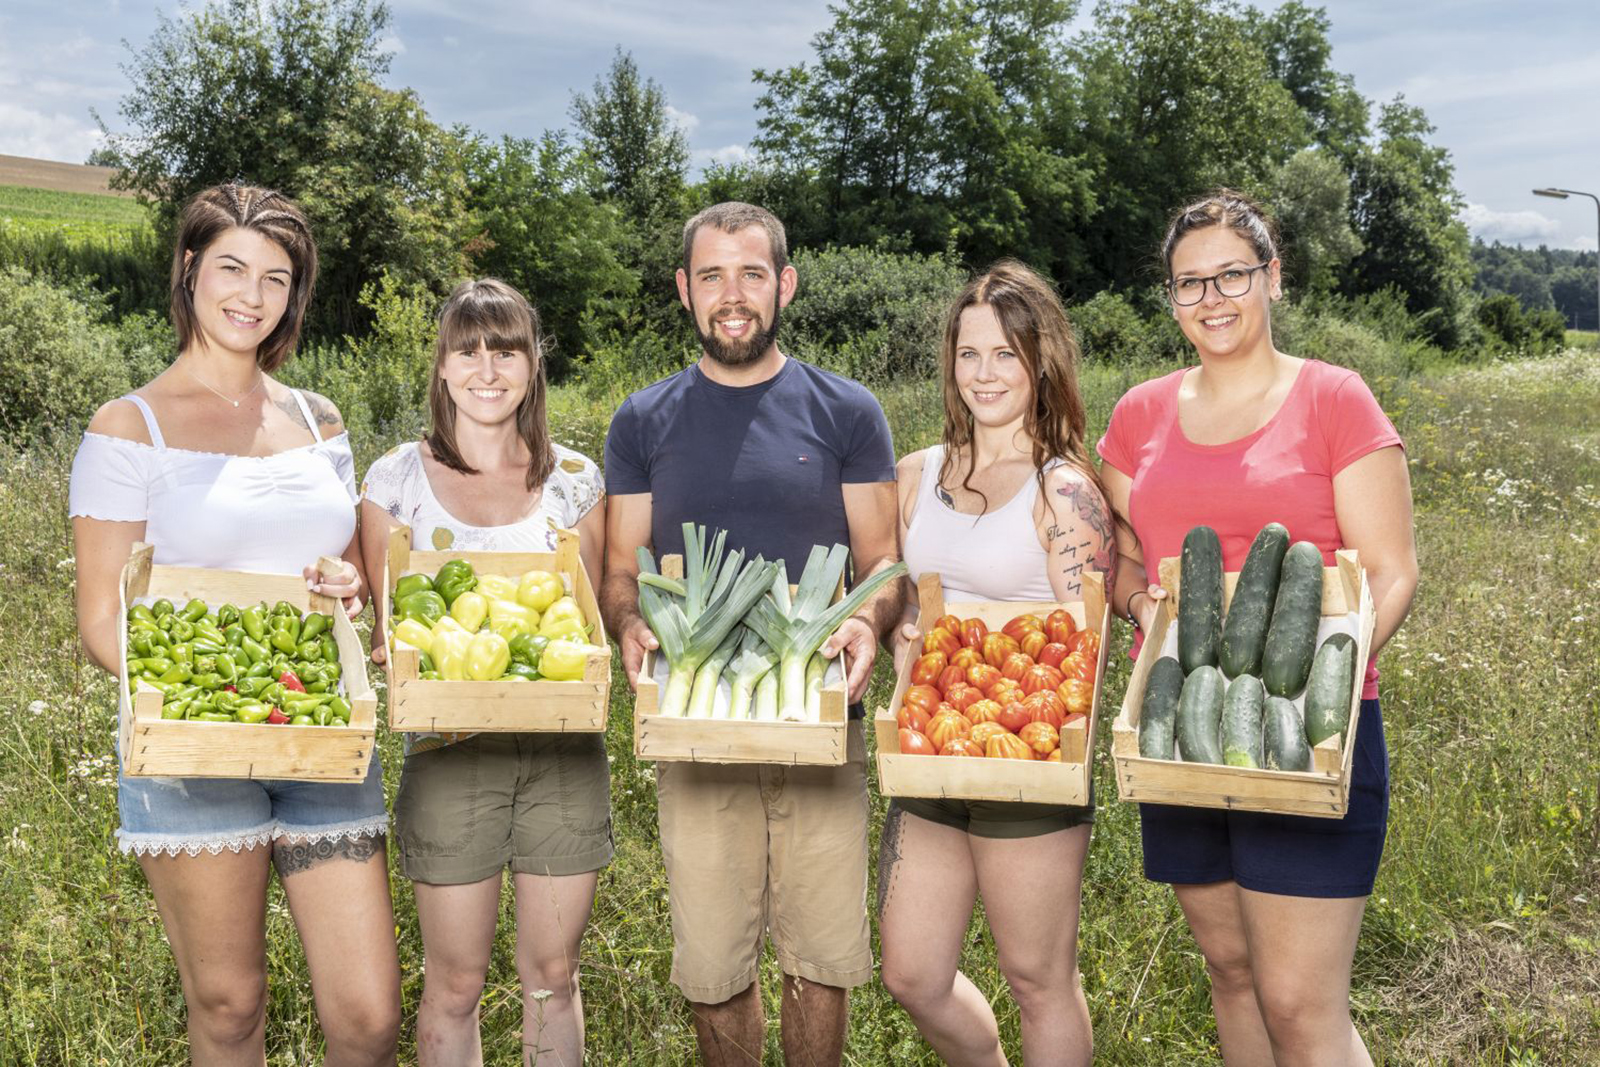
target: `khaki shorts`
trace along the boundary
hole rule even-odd
[[[505,734],[483,733],[444,747],[414,753],[405,760],[394,812],[404,874],[415,881],[441,885],[473,884],[499,872],[509,864],[514,872],[550,875],[572,875],[601,869],[612,859],[608,762],[601,734]]]
[[[715,1005],[743,991],[756,980],[764,938],[770,930],[782,972],[819,984],[847,988],[866,983],[874,972],[866,905],[868,804],[862,720],[848,723],[847,762],[841,767],[657,763],[658,807],[674,940],[671,980],[692,1002]]]

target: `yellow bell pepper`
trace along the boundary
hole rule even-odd
[[[549,605],[541,617],[539,628],[539,635],[553,638],[571,635],[583,638],[587,636],[588,628],[580,609],[572,597],[563,597]]]
[[[467,671],[468,653],[472,638],[460,630],[447,628],[436,628],[432,636],[434,644],[432,655],[436,668],[446,681],[466,680],[469,676]]]
[[[556,681],[577,680],[582,679],[588,655],[599,648],[577,640],[561,638],[549,641],[540,658],[539,671],[545,678]]]
[[[433,624],[432,631],[435,639],[441,631],[456,632],[470,637],[471,633],[458,621],[450,615],[445,615]]]
[[[395,640],[411,646],[425,653],[431,653],[432,645],[432,634],[428,628],[414,619],[405,619],[396,626],[394,632]]]
[[[476,591],[469,591],[458,594],[448,613],[469,633],[477,633],[482,626],[489,611],[489,602],[486,597]]]
[[[517,587],[516,598],[521,604],[542,613],[564,595],[564,587],[560,577],[550,572],[541,570],[530,570],[522,575]]]
[[[480,593],[490,601],[499,600],[515,600],[519,580],[504,575],[480,574],[478,584],[475,591]]]
[[[540,620],[539,613],[513,599],[499,599],[489,602],[488,616],[491,628],[500,633],[502,625],[513,625],[517,628],[514,634],[506,635],[508,640],[517,633],[535,633]]]
[[[504,672],[510,661],[509,645],[506,639],[489,630],[476,635],[471,641],[466,654],[466,670],[469,678],[478,681],[488,681],[498,679]]]

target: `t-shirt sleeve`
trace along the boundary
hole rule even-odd
[[[613,417],[606,438],[604,453],[604,490],[613,495],[624,495],[650,493],[651,487],[647,458],[641,440],[641,421],[633,400],[630,396],[619,408]]]
[[[858,403],[858,412],[852,428],[851,438],[841,464],[840,479],[843,484],[862,483],[893,482],[896,476],[894,450],[891,433],[885,414],[875,398],[862,387]]]
[[[135,442],[98,434],[86,433],[74,458],[69,483],[69,515],[109,521],[142,522],[148,518],[148,491],[151,474],[148,464],[153,452]]]
[[[558,466],[567,479],[567,512],[563,524],[569,528],[574,526],[596,506],[602,502],[605,496],[605,480],[598,466],[586,456],[573,450],[561,449],[558,453]]]
[[[358,504],[361,498],[356,485],[354,471],[354,459],[347,435],[343,434],[329,442],[324,452],[343,483],[352,504]]]
[[[411,487],[407,472],[410,465],[406,462],[408,445],[401,445],[391,450],[369,467],[361,486],[361,497],[381,508],[394,519],[408,525],[412,523]]]
[[[1365,382],[1358,374],[1351,372],[1332,389],[1323,424],[1324,433],[1327,439],[1331,473],[1336,474],[1353,462],[1381,448],[1399,445],[1403,448],[1403,441]]]
[[[1097,452],[1104,462],[1130,478],[1135,474],[1136,462],[1130,442],[1130,424],[1133,420],[1128,401],[1125,397],[1115,406],[1106,431],[1097,444]]]

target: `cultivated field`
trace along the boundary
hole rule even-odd
[[[1600,1062],[1600,872],[1596,789],[1600,776],[1600,427],[1600,355],[1594,352],[1372,382],[1409,444],[1424,583],[1409,623],[1383,657],[1383,701],[1394,780],[1390,838],[1356,962],[1353,999],[1358,1023],[1380,1064],[1568,1065]],[[66,487],[73,437],[32,449],[0,444],[0,575],[9,589],[0,670],[0,1061],[9,1064],[173,1064],[185,1056],[181,993],[150,897],[135,863],[115,853],[114,685],[82,662],[75,641]],[[1097,783],[1099,811],[1085,885],[1081,964],[1095,1026],[1098,1064],[1187,1066],[1216,1059],[1204,968],[1169,890],[1140,878],[1137,811],[1117,801],[1110,768],[1102,761]],[[631,703],[623,687],[611,710],[616,861],[604,874],[582,962],[591,1063],[683,1064],[693,1057],[687,1014],[667,979],[670,945],[651,768],[631,759]],[[304,962],[277,885],[269,908],[269,1061],[296,1065],[317,1061],[318,1039]],[[857,1065],[935,1063],[905,1016],[874,983],[855,994],[848,1060]],[[520,1009],[508,937],[503,935],[483,1007],[488,1063],[515,1062]],[[929,442],[938,428],[930,386],[881,393],[902,452]],[[401,1061],[414,1056],[410,1018],[420,995],[422,956],[408,884],[394,873],[407,1019]],[[608,409],[562,388],[550,405],[558,438],[597,457]],[[1016,1053],[1016,1020],[981,922],[974,925],[963,965],[994,1002],[1009,1048]],[[1096,433],[1124,388],[1149,373],[1092,369],[1086,383]],[[386,736],[382,747],[391,791],[399,774],[398,742]],[[1119,699],[1127,663],[1117,654],[1106,692]],[[358,441],[360,466],[391,442]],[[1040,922],[1049,922],[1056,902],[1040,899]],[[888,696],[882,670],[872,699]],[[768,1061],[780,1062],[773,1028]]]

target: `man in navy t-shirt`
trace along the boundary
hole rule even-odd
[[[847,544],[857,581],[897,561],[895,461],[886,419],[876,399],[860,384],[782,355],[776,342],[781,311],[793,298],[797,283],[780,221],[758,206],[724,202],[697,215],[686,224],[677,286],[703,349],[696,364],[629,397],[614,415],[606,441],[607,543],[601,605],[631,681],[637,676],[645,650],[658,647],[638,609],[636,548],[649,545],[658,556],[681,552],[684,521],[728,531],[727,547],[785,561],[795,582],[813,545]],[[711,1065],[760,1063],[765,1025],[756,973],[769,930],[784,974],[782,1036],[788,1063],[838,1064],[842,1057],[849,989],[870,979],[873,969],[865,901],[868,805],[862,721],[849,723],[847,762],[839,767],[657,763],[658,806],[674,936],[672,979],[691,1002],[702,1057]],[[901,584],[889,583],[826,642],[825,656],[848,648],[850,700],[864,693],[879,639],[900,615]]]

